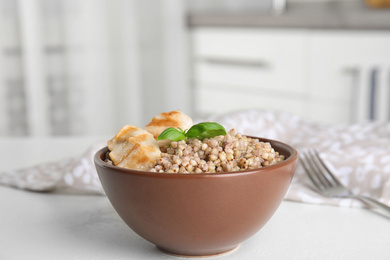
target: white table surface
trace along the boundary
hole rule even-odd
[[[31,192],[0,186],[0,260],[23,259],[180,259],[173,256],[162,253],[155,246],[139,237],[123,223],[105,196],[85,195],[74,195],[59,193],[43,193]],[[283,201],[276,213],[263,229],[246,241],[236,250],[228,254],[208,259],[386,259],[390,259],[390,219],[386,218],[363,209],[356,209]],[[1,171],[9,170],[41,163],[81,155],[93,142],[104,139],[97,137],[75,137],[71,138],[40,138],[36,139],[16,138],[0,138],[1,155],[0,159]]]

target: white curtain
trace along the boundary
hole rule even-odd
[[[0,136],[31,135],[29,136],[104,134],[113,133],[124,124],[143,125],[155,114],[170,109],[181,109],[190,114],[189,92],[186,77],[186,43],[185,16],[183,3],[178,0],[152,1],[118,0],[0,0]],[[176,93],[179,98],[174,99],[172,93]]]

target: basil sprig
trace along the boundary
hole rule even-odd
[[[157,138],[156,140],[164,140],[168,139],[176,142],[182,140],[186,141],[186,137],[185,132],[180,128],[176,128],[170,127],[161,132],[160,134]]]
[[[186,141],[186,138],[196,138],[200,140],[207,138],[212,138],[216,136],[222,135],[226,135],[226,131],[224,127],[218,123],[212,122],[204,122],[192,126],[189,130],[184,131],[180,128],[175,128],[171,127],[166,129],[158,136],[156,140],[164,140],[168,139],[174,141],[178,141],[182,140]]]

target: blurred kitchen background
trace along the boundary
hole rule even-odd
[[[348,124],[369,120],[390,121],[390,0],[165,0],[0,0],[0,136],[96,135],[116,133],[125,123],[143,127],[155,115],[161,112],[179,109],[196,119],[212,114],[254,108],[287,112],[322,124]]]

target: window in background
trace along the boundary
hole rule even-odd
[[[141,125],[152,115],[169,110],[180,109],[188,113],[189,102],[185,72],[186,56],[184,45],[185,24],[184,5],[180,0],[164,0],[165,4],[153,5],[154,1],[119,0],[0,0],[0,136],[27,136],[112,134],[125,124]],[[148,17],[156,17],[160,20],[148,25]],[[172,92],[181,97],[172,100]],[[158,9],[151,12],[150,7]]]
[[[0,0],[0,7],[2,32],[0,45],[1,87],[0,97],[2,101],[0,135],[11,136],[30,135],[34,136],[103,133],[108,131],[107,124],[112,126],[112,109],[110,91],[110,75],[108,67],[109,61],[108,57],[109,47],[106,43],[108,28],[104,23],[106,14],[105,9],[106,1],[80,1],[48,0]],[[104,102],[107,106],[102,111],[98,111],[98,105]],[[97,115],[105,118],[104,123]]]
[[[4,33],[4,35],[0,37],[1,56],[0,69],[0,79],[2,82],[0,90],[1,105],[0,110],[0,135],[26,135],[28,132],[26,102],[26,97],[24,87],[24,80],[22,70],[22,53],[20,43],[20,36],[18,16],[17,1],[3,0],[1,2],[0,16],[2,21],[0,23],[1,28],[0,31]]]

